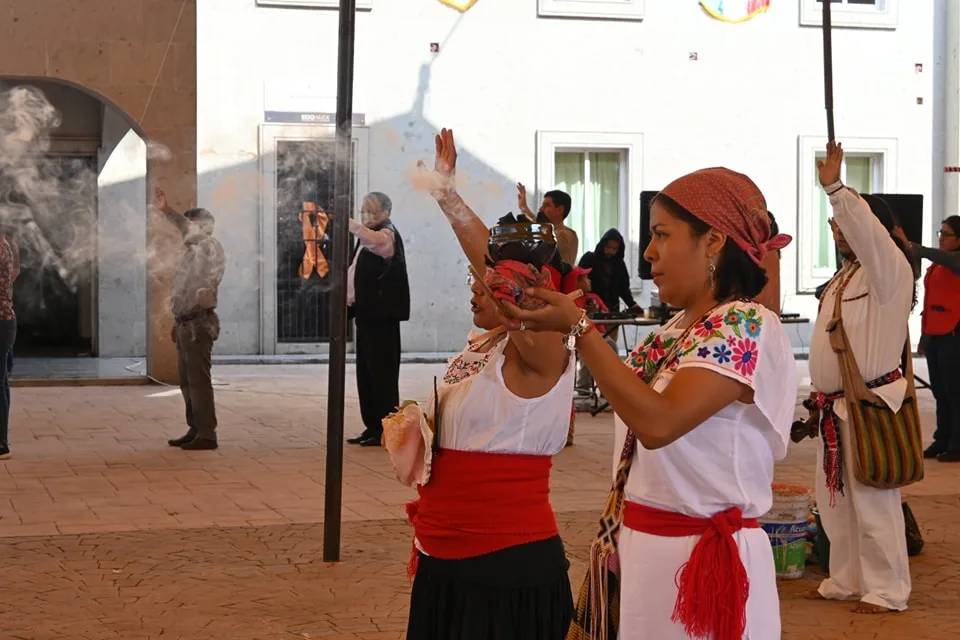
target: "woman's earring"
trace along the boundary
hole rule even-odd
[[[710,286],[712,290],[715,286],[715,277],[716,267],[713,263],[709,263],[708,270]]]

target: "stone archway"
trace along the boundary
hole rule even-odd
[[[196,0],[126,0],[120,3],[109,0],[34,0],[28,3],[15,3],[11,11],[14,30],[0,38],[0,76],[11,79],[41,78],[65,83],[83,91],[112,106],[151,147],[164,149],[163,153],[147,153],[147,194],[160,185],[166,192],[171,205],[181,210],[196,206]],[[162,259],[147,261],[147,373],[160,381],[177,383],[176,349],[169,336],[172,320],[166,307],[172,276],[172,260],[162,258],[177,254],[178,241],[169,225],[159,217],[151,217],[147,226],[147,254]]]

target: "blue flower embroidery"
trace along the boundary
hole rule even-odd
[[[700,347],[697,352],[697,354],[699,358],[706,359],[709,355],[709,349],[706,347]]]
[[[718,346],[714,347],[714,352],[713,356],[719,364],[723,364],[729,362],[731,358],[732,353],[725,344]]]
[[[760,332],[761,325],[758,319],[748,319],[744,324],[746,332],[751,338],[755,338],[759,336]]]

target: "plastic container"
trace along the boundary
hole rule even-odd
[[[761,526],[769,537],[774,558],[777,578],[782,580],[797,579],[802,577],[806,562],[807,548],[806,541],[809,510],[809,491],[802,487],[790,485],[773,485],[773,505],[770,511],[759,519]]]

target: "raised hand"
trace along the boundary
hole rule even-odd
[[[418,168],[416,184],[418,188],[428,191],[438,200],[446,196],[456,193],[456,168],[457,154],[454,137],[452,130],[442,129],[440,134],[436,136],[435,141],[436,148],[434,168],[431,172],[423,161],[418,161]]]
[[[518,183],[517,186],[518,196],[517,194],[518,202],[518,207],[521,212],[529,216],[533,215],[528,205],[526,188],[522,183]]]
[[[832,141],[826,146],[827,154],[826,160],[817,160],[817,166],[820,184],[824,187],[837,183],[841,180],[841,171],[843,160],[843,152],[842,145]]]
[[[155,187],[155,206],[162,211],[166,210],[169,205],[164,191],[159,187]]]

